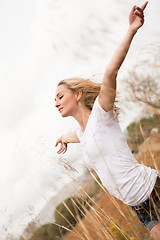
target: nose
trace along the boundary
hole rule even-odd
[[[60,105],[60,104],[56,99],[55,102],[55,107],[57,107],[57,109]]]

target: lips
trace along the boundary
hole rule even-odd
[[[58,109],[60,113],[62,111],[63,107],[62,107]]]

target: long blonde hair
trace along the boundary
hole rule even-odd
[[[58,86],[63,85],[64,85],[73,92],[83,91],[82,92],[82,97],[81,99],[85,106],[91,110],[92,110],[94,103],[95,100],[98,95],[99,95],[102,83],[98,83],[90,80],[91,79],[87,79],[76,77],[74,78],[70,78],[62,80],[58,83]],[[114,109],[116,112],[118,116],[119,113],[119,109],[114,103]],[[117,100],[114,102],[118,102]]]

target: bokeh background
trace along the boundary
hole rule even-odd
[[[92,78],[101,81],[105,67],[128,27],[128,14],[134,4],[141,6],[144,2],[140,0],[68,0],[30,0],[26,1],[18,0],[7,0],[0,2],[0,113],[0,213],[0,234],[2,240],[9,234],[21,234],[29,222],[34,219],[42,223],[51,221],[51,217],[44,208],[51,198],[55,196],[55,206],[68,195],[75,190],[77,184],[72,184],[72,188],[67,187],[73,178],[82,180],[85,175],[85,170],[79,144],[69,145],[68,152],[65,156],[57,156],[57,150],[54,145],[58,136],[68,131],[75,129],[77,125],[72,118],[62,119],[54,106],[54,95],[57,83],[64,78],[76,76]],[[125,95],[126,89],[122,87],[123,77],[128,69],[132,68],[137,61],[144,56],[148,48],[159,45],[160,30],[159,26],[160,18],[160,6],[158,0],[150,0],[146,10],[145,23],[136,36],[126,59],[119,74],[118,90]],[[140,117],[141,111],[137,108],[127,110],[120,119],[120,123],[124,132],[127,125],[132,121]],[[69,162],[75,171],[66,168],[66,162]]]

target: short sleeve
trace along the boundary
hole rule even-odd
[[[92,111],[95,112],[96,112],[97,117],[102,120],[109,121],[115,118],[117,118],[117,114],[115,113],[114,109],[112,109],[109,111],[108,112],[103,109],[100,105],[98,99],[98,97],[97,97],[94,103],[94,105]]]

